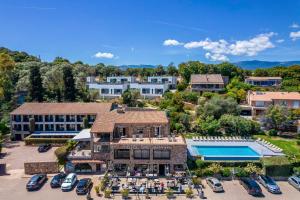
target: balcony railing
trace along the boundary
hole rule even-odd
[[[81,160],[90,159],[92,158],[91,151],[92,150],[74,150],[68,155],[68,159],[79,159]]]

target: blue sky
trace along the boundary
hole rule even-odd
[[[247,0],[194,0],[134,0],[52,0],[1,0],[0,7],[0,45],[15,50],[20,50],[28,52],[34,55],[39,55],[43,60],[50,61],[57,56],[61,56],[73,61],[81,60],[87,63],[94,64],[102,62],[108,64],[161,64],[166,65],[172,62],[176,64],[189,60],[198,60],[209,63],[215,63],[223,61],[236,61],[256,59],[274,61],[300,60],[300,0]]]

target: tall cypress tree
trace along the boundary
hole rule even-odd
[[[72,68],[70,66],[66,66],[63,68],[63,72],[64,88],[64,100],[67,101],[71,101],[71,102],[76,100],[76,94],[77,92],[75,86],[75,80],[72,72]]]
[[[42,80],[39,67],[38,65],[32,65],[30,68],[30,72],[29,79],[30,83],[29,88],[29,97],[31,101],[35,101],[42,102],[44,98],[44,89],[42,85]]]

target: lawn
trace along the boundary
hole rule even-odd
[[[287,155],[295,155],[298,157],[300,157],[300,146],[298,145],[297,144],[297,140],[295,139],[288,139],[280,137],[272,136],[260,135],[256,135],[255,138],[259,138],[258,137],[263,139],[283,149],[283,152]]]

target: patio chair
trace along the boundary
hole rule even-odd
[[[194,135],[192,138],[193,141],[196,141],[196,137]]]

